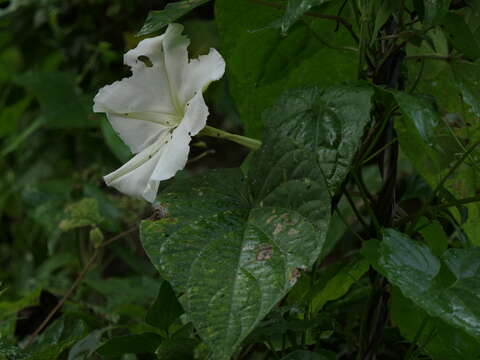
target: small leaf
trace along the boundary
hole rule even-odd
[[[442,23],[448,35],[448,38],[454,48],[465,55],[465,56],[474,60],[480,57],[480,40],[474,35],[462,16],[451,12],[449,12],[443,19]]]
[[[86,325],[83,320],[67,317],[62,317],[49,326],[42,335],[37,338],[35,343],[29,350],[33,354],[28,357],[28,360],[50,360],[55,359],[65,350],[70,347],[85,336],[87,329]]]
[[[171,285],[166,281],[162,281],[158,295],[155,301],[148,311],[146,318],[146,322],[151,325],[168,332],[170,325],[183,313],[183,309],[177,299]]]
[[[155,352],[159,360],[194,360],[194,355],[193,355],[195,347],[198,345],[199,341],[195,339],[185,338],[175,338],[171,339],[168,339],[162,342]]]
[[[395,10],[398,9],[399,3],[393,0],[385,0],[380,2],[381,3],[376,13],[372,39],[371,40],[371,45],[373,45],[377,37],[378,33],[382,27],[387,21],[388,19]]]
[[[161,342],[161,337],[154,333],[145,333],[141,334],[129,335],[115,337],[110,339],[96,350],[99,354],[108,358],[120,356],[126,354],[138,354],[149,353],[153,354],[160,344]]]
[[[424,97],[417,95],[411,95],[405,92],[395,91],[393,94],[398,105],[408,121],[412,123],[418,132],[423,141],[430,145],[432,144],[436,129],[440,123],[440,115],[432,103],[432,101]]]
[[[95,330],[85,337],[77,342],[71,349],[68,356],[68,360],[88,360],[92,356],[95,351],[101,344],[101,338],[104,333],[111,329],[109,328]]]
[[[349,263],[344,266],[320,289],[313,292],[311,301],[313,312],[319,312],[327,302],[338,299],[347,293],[351,286],[363,276],[367,272],[369,265],[367,261],[361,258],[360,260]]]
[[[394,124],[400,146],[403,151],[417,170],[427,181],[431,186],[437,182],[441,177],[442,172],[447,168],[453,155],[452,153],[447,154],[439,145],[436,135],[436,131],[437,127],[440,122],[440,116],[435,110],[430,102],[423,98],[407,94],[395,93],[396,100],[402,111],[404,116],[396,120]]]
[[[443,229],[441,225],[436,221],[431,222],[424,218],[423,218],[418,221],[417,225],[418,231],[422,236],[432,251],[436,256],[440,256],[447,250],[448,244],[448,238]]]
[[[138,32],[137,36],[141,36],[150,34],[158,31],[169,24],[177,20],[183,16],[197,7],[206,3],[211,0],[185,0],[183,1],[179,1],[172,3],[167,4],[164,10],[154,11],[150,11],[146,20],[143,26],[139,32]]]
[[[65,210],[66,214],[66,218],[60,222],[59,226],[62,231],[68,231],[79,227],[90,226],[96,226],[103,220],[99,212],[97,199],[91,198],[85,198],[81,200],[68,206]]]
[[[470,106],[472,112],[478,117],[480,117],[480,64],[454,61],[451,64],[456,84],[462,95],[464,102]]]
[[[92,244],[94,248],[98,248],[102,243],[104,239],[104,236],[101,230],[96,226],[93,226],[89,233],[89,240]]]

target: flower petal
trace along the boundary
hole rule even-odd
[[[222,56],[214,49],[212,47],[207,55],[202,55],[195,59],[190,60],[187,70],[187,74],[184,76],[189,80],[182,82],[179,96],[181,100],[188,101],[193,97],[195,93],[204,91],[211,82],[218,80],[222,77],[225,71],[225,62]]]
[[[127,117],[115,114],[107,114],[108,119],[119,136],[129,147],[133,154],[135,154],[143,150],[157,140],[159,136],[168,130],[170,128],[156,123]]]
[[[187,47],[189,43],[188,38],[182,36],[183,26],[179,24],[171,24],[163,35],[141,41],[136,48],[131,50],[124,55],[124,62],[132,68],[132,76],[104,87],[100,89],[94,99],[94,112],[106,112],[113,127],[134,153],[141,151],[149,144],[167,127],[177,126],[184,113],[185,103],[180,103],[178,97],[178,88],[184,77],[188,59]],[[139,127],[138,133],[134,130]]]
[[[154,143],[149,146],[131,159],[120,168],[104,177],[106,184],[115,188],[119,191],[127,195],[138,198],[143,198],[150,202],[154,202],[158,189],[159,181],[153,180],[151,176],[164,150],[164,145],[167,138],[171,135],[167,132]]]
[[[184,168],[188,159],[189,149],[189,145],[191,138],[188,134],[188,130],[185,126],[181,125],[175,129],[165,145],[157,165],[152,174],[152,179],[160,181],[168,179],[174,176],[176,172]]]
[[[132,69],[132,76],[113,83],[100,89],[94,99],[94,112],[101,112],[121,114],[127,114],[133,112],[152,112],[163,113],[173,115],[178,115],[172,101],[168,85],[168,78],[163,65],[152,67],[147,67],[143,62],[139,61],[142,65]]]
[[[207,118],[209,114],[209,110],[205,103],[202,92],[198,91],[194,96],[186,105],[187,108],[184,117],[181,122],[180,126],[184,126],[190,137],[195,135],[206,126]]]

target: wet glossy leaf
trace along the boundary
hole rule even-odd
[[[277,104],[267,111],[264,116],[267,126],[306,150],[315,153],[319,162],[330,189],[334,192],[348,172],[350,164],[355,155],[365,128],[370,120],[371,98],[373,93],[370,88],[362,86],[337,86],[325,89],[315,88],[315,87],[287,92],[281,97]]]
[[[415,341],[420,348],[434,359],[463,360],[472,360],[477,359],[480,355],[480,344],[473,338],[462,331],[447,324],[439,319],[430,316],[402,294],[399,289],[395,287],[392,292],[390,305],[391,313],[391,318],[394,325],[398,326],[403,336],[409,341]]]
[[[435,132],[440,123],[440,116],[434,105],[430,99],[417,95],[411,95],[405,92],[393,92],[396,101],[407,121],[409,121],[418,132],[422,140],[431,146],[435,133]],[[408,127],[413,128],[410,124]]]
[[[478,280],[480,273],[480,249],[451,249],[445,252],[441,260],[434,255],[426,245],[412,240],[405,235],[392,229],[386,229],[376,256],[370,256],[374,267],[392,283],[400,288],[403,294],[430,315],[441,319],[450,325],[461,329],[478,341],[480,340],[480,284]]]
[[[263,126],[261,119],[262,111],[274,104],[278,96],[287,89],[308,85],[327,86],[356,78],[356,55],[353,51],[332,49],[317,39],[319,39],[337,46],[355,46],[348,32],[342,27],[335,32],[336,25],[332,21],[320,19],[310,22],[308,26],[301,24],[291,28],[287,36],[282,36],[278,29],[268,26],[280,18],[283,11],[247,0],[220,0],[215,2],[216,10],[216,22],[219,29],[221,44],[221,51],[226,60],[229,85],[242,121],[245,125],[247,133],[255,137],[259,137]],[[336,13],[334,8],[330,13]]]
[[[191,11],[197,7],[210,1],[211,0],[185,0],[183,1],[179,1],[167,4],[163,10],[154,11],[150,11],[146,20],[143,26],[137,35],[140,36],[147,35],[156,32],[160,30],[169,24],[177,20]]]

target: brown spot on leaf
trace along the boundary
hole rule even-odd
[[[284,225],[280,223],[278,224],[277,224],[273,232],[273,235],[277,235],[278,234],[284,230]]]
[[[272,246],[269,246],[262,249],[257,253],[256,258],[257,261],[262,261],[267,260],[271,258],[273,253],[273,249]]]
[[[297,281],[298,279],[301,275],[301,271],[297,268],[295,268],[291,273],[289,277],[289,281],[291,285],[294,285]]]
[[[288,233],[289,236],[293,236],[298,234],[300,232],[297,230],[292,228],[292,229],[289,230]]]
[[[270,216],[267,220],[266,223],[269,224],[276,218],[276,215],[274,215]]]

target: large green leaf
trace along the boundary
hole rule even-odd
[[[435,256],[426,245],[412,240],[407,236],[392,229],[386,229],[376,255],[370,257],[374,267],[392,283],[400,288],[403,294],[431,316],[440,318],[448,324],[461,329],[479,341],[480,337],[480,271],[480,249],[451,249],[445,252],[442,257],[442,261]]]
[[[220,0],[215,2],[216,10],[216,19],[222,44],[221,49],[222,55],[226,58],[229,86],[247,133],[258,137],[262,129],[261,112],[272,105],[280,94],[288,89],[306,85],[330,85],[356,78],[357,63],[355,52],[335,49],[326,46],[325,41],[338,47],[354,45],[349,33],[342,27],[335,32],[335,23],[323,19],[309,20],[309,25],[301,24],[290,29],[288,36],[282,36],[278,29],[267,26],[282,16],[283,11],[246,0]],[[330,12],[335,13],[335,8]]]
[[[360,142],[365,127],[370,119],[371,99],[373,92],[368,87],[360,86],[340,86],[330,87],[325,90],[316,88],[293,90],[282,95],[276,105],[272,107],[265,113],[265,117],[268,121],[267,126],[283,136],[287,137],[297,145],[317,154],[319,162],[330,189],[334,191],[346,175]]]
[[[480,355],[480,344],[473,338],[462,331],[449,325],[437,318],[430,317],[426,312],[414,305],[412,301],[402,295],[399,289],[395,287],[392,292],[390,304],[391,316],[392,322],[399,327],[400,331],[405,338],[411,342],[415,342],[423,351],[427,353],[434,359],[443,360],[471,360],[478,359]]]
[[[311,88],[288,92],[266,115],[267,131],[262,148],[254,155],[246,179],[240,169],[214,170],[193,178],[177,178],[173,185],[159,195],[160,202],[169,216],[157,221],[143,221],[141,228],[141,236],[144,247],[152,262],[179,294],[183,294],[182,304],[199,333],[214,353],[214,359],[228,359],[242,341],[295,283],[302,270],[309,268],[321,253],[330,219],[330,188],[335,188],[342,181],[362,134],[362,130],[369,118],[371,89],[345,86],[328,89]]]
[[[137,35],[147,35],[156,32],[160,30],[164,27],[180,18],[195,8],[210,1],[211,0],[185,0],[183,1],[179,1],[172,3],[167,4],[163,10],[149,12],[148,16],[143,26]]]

